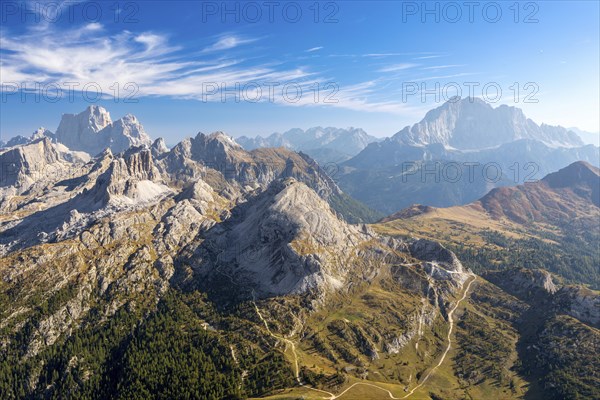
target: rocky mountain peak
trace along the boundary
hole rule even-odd
[[[600,178],[600,169],[595,167],[584,161],[577,161],[554,173],[551,173],[542,179],[551,187],[555,187],[555,188],[572,186],[580,184],[586,184],[590,186],[597,185]]]
[[[219,141],[219,142],[232,147],[241,147],[233,138],[222,131],[216,131],[208,135],[205,135],[207,140],[211,140],[210,141],[214,140]]]
[[[113,152],[118,153],[126,150],[131,147],[144,146],[149,147],[152,145],[152,141],[137,118],[130,114],[127,115],[108,126],[100,132],[100,135],[104,136]]]
[[[54,133],[53,133],[49,130],[43,127],[39,128],[33,132],[30,140],[35,140],[40,139],[46,137],[52,139],[56,138],[55,137]]]
[[[163,154],[168,152],[169,150],[163,138],[157,138],[152,144],[151,149],[153,157],[157,158],[158,157]]]
[[[96,134],[112,122],[109,112],[102,107],[93,105],[88,107],[83,111],[78,114],[63,114],[62,118],[56,133],[58,140],[70,148],[78,145],[77,140],[82,138],[83,135]]]
[[[211,279],[219,279],[224,275],[243,280],[246,289],[253,287],[260,297],[293,293],[304,293],[308,291],[325,291],[339,289],[342,285],[345,277],[351,267],[351,262],[343,263],[340,258],[351,257],[357,244],[367,238],[362,232],[340,220],[331,210],[328,204],[306,185],[292,178],[275,180],[265,191],[250,201],[233,209],[231,218],[218,230],[208,236],[191,258],[199,275]],[[214,259],[218,259],[218,267],[214,268]]]
[[[28,144],[32,142],[45,137],[50,138],[52,141],[56,141],[56,136],[53,132],[43,127],[41,127],[36,130],[28,137],[20,135],[13,137],[7,142],[0,141],[0,148],[7,148],[21,145]]]
[[[565,188],[570,189],[581,197],[585,198],[597,207],[600,207],[600,169],[599,169],[584,161],[580,161],[571,164],[564,168],[543,178],[542,182],[546,183],[550,188],[559,190]]]
[[[536,140],[552,147],[574,147],[583,145],[581,139],[574,133],[562,127],[556,127],[543,124],[539,126],[525,116],[521,109],[504,105],[495,108],[481,99],[469,97],[461,99],[454,97],[439,107],[428,112],[420,122],[410,127],[406,127],[391,138],[404,145],[421,146],[439,143],[447,147],[465,150],[483,149],[492,147],[522,139]]]
[[[548,175],[540,181],[527,183],[520,186],[495,188],[475,203],[476,207],[480,206],[495,219],[507,218],[515,222],[522,224],[534,222],[551,222],[561,224],[577,216],[582,221],[584,216],[591,218],[599,212],[596,207],[600,207],[600,177],[598,169],[584,162],[576,162],[554,173]]]
[[[194,139],[191,139],[191,155],[193,159],[218,168],[226,168],[226,166],[231,164],[250,160],[246,152],[236,143],[234,139],[222,132],[215,132],[209,135],[200,132]]]
[[[110,114],[103,107],[92,105],[79,114],[64,114],[56,133],[57,141],[72,150],[87,152],[93,156],[99,154],[106,148],[110,148],[115,153],[121,152],[132,146],[151,145],[151,140],[136,117],[129,114],[114,122],[110,119]]]
[[[409,248],[411,255],[424,261],[433,262],[442,265],[445,269],[454,273],[465,273],[464,268],[454,253],[447,249],[439,243],[431,240],[424,239],[420,239],[411,243]]]

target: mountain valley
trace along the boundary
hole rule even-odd
[[[153,142],[133,115],[112,124],[103,108],[91,107],[79,115],[65,115],[55,137],[44,133],[26,142],[0,150],[0,391],[5,399],[93,399],[202,398],[337,399],[598,398],[599,291],[593,270],[598,256],[588,244],[598,243],[593,221],[598,219],[598,169],[580,161],[535,183],[494,189],[477,203],[446,209],[418,205],[371,224],[381,216],[344,193],[333,177],[308,155],[281,147],[246,150],[222,131],[188,138],[169,149],[160,138]],[[591,259],[566,275],[556,262],[527,264],[511,258],[514,241],[536,239],[563,257],[574,257],[572,248],[556,249],[557,237],[573,236],[572,246]],[[547,250],[530,247],[530,259],[541,258]],[[494,254],[473,253],[483,242]],[[106,137],[115,139],[104,149]]]

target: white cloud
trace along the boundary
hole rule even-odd
[[[452,65],[440,65],[436,66],[424,67],[423,70],[430,70],[443,69],[450,68],[461,67],[465,66],[465,64],[459,65],[456,64]]]
[[[307,49],[306,52],[312,52],[317,51],[323,49],[323,47],[321,46],[317,47],[315,47]]]
[[[206,52],[220,51],[225,50],[232,49],[241,45],[249,43],[256,41],[256,39],[241,38],[234,36],[222,36],[217,42],[203,50]]]
[[[474,75],[474,73],[459,73],[455,74],[440,76],[435,76],[425,77],[414,79],[417,81],[425,81],[438,80],[442,80],[454,78],[459,77]]]
[[[416,60],[432,59],[441,57],[444,55],[425,55],[427,56],[422,56],[414,58]]]
[[[418,64],[408,63],[402,63],[400,64],[396,64],[385,67],[378,70],[380,72],[394,72],[398,71],[405,70],[418,66]]]
[[[280,90],[287,83],[293,83],[304,92],[299,102],[286,102],[281,95],[275,97],[274,102],[284,105],[337,107],[370,112],[402,113],[408,110],[408,106],[397,101],[382,101],[386,86],[392,81],[376,80],[346,85],[335,83],[340,89],[331,98],[334,102],[325,102],[325,96],[333,94],[333,86],[325,87],[327,83],[336,82],[335,77],[328,77],[305,66],[288,67],[286,63],[277,61],[264,62],[261,57],[251,58],[241,58],[234,48],[258,40],[253,38],[242,38],[232,35],[219,37],[211,46],[196,50],[172,45],[166,35],[153,32],[134,33],[126,31],[110,35],[101,24],[89,24],[81,27],[59,30],[51,26],[44,32],[32,30],[16,37],[3,30],[0,36],[0,49],[3,55],[0,67],[0,82],[24,84],[27,89],[33,88],[35,83],[63,85],[68,82],[77,82],[77,91],[90,83],[96,83],[106,96],[111,96],[117,82],[123,94],[126,83],[134,83],[138,89],[135,97],[157,96],[214,101],[221,101],[221,91],[205,96],[208,86],[224,84],[229,91],[237,86],[249,88],[245,93],[250,98],[257,92],[253,85],[279,83],[276,90]],[[397,64],[387,69],[399,70],[410,68],[417,64]],[[315,101],[313,92],[316,83],[320,89],[320,100]],[[270,100],[263,85],[263,100]]]

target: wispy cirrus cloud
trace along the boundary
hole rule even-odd
[[[306,50],[304,51],[307,52],[313,52],[323,49],[322,45],[317,47],[313,47]]]
[[[421,68],[424,70],[435,70],[440,69],[455,68],[467,66],[464,64],[454,64],[452,65],[442,65],[432,66]]]
[[[417,60],[421,60],[432,59],[443,57],[444,55],[439,54],[436,54],[432,55],[428,55],[416,57],[413,59]]]
[[[395,72],[410,69],[419,66],[419,64],[409,63],[402,63],[398,64],[395,64],[384,67],[378,70],[380,72]]]
[[[458,73],[454,74],[437,76],[422,77],[415,79],[418,81],[441,81],[459,77],[463,77],[468,76],[475,75],[475,73],[469,72],[461,72],[463,73]]]
[[[130,82],[139,86],[139,96],[151,96],[158,95],[191,97],[201,92],[202,86],[208,82],[222,82],[241,83],[263,80],[305,79],[313,74],[302,68],[284,69],[272,64],[256,62],[250,66],[244,59],[225,52],[258,40],[253,38],[241,38],[234,36],[219,37],[214,43],[190,56],[183,51],[182,47],[171,45],[167,35],[150,32],[134,33],[127,31],[109,35],[100,24],[95,23],[62,31],[42,32],[32,31],[19,36],[12,36],[3,30],[0,40],[0,49],[2,53],[1,82],[23,84],[27,87],[32,87],[34,83],[46,84],[68,82],[76,82],[82,86],[92,81],[107,91],[116,81],[122,85]]]
[[[243,38],[233,35],[228,35],[220,37],[214,44],[207,47],[202,51],[206,52],[210,52],[221,51],[235,48],[245,44],[251,43],[256,41],[256,38]]]
[[[282,105],[299,106],[317,105],[373,112],[401,114],[407,112],[408,106],[397,100],[384,98],[388,85],[392,84],[392,77],[341,84],[334,76],[328,76],[316,67],[288,64],[283,61],[266,59],[260,55],[248,55],[254,48],[246,46],[261,39],[230,34],[217,36],[212,43],[195,49],[173,44],[167,34],[147,31],[136,33],[130,31],[110,32],[100,23],[89,23],[82,26],[59,30],[51,24],[45,32],[33,29],[16,36],[5,30],[0,31],[0,51],[2,55],[0,83],[24,85],[29,91],[35,83],[60,85],[66,82],[77,85],[78,90],[90,83],[95,83],[102,89],[104,96],[112,97],[115,82],[122,88],[130,82],[136,85],[136,97],[158,96],[209,101],[223,101],[222,92],[245,86],[246,96],[254,98],[262,92],[262,101],[269,100]],[[304,94],[298,101],[288,101],[279,95],[272,99],[265,94],[267,89],[255,87],[257,83],[277,84],[278,90],[290,83]],[[390,65],[372,73],[398,71],[415,68],[418,64],[406,63]],[[363,56],[370,58],[388,57],[390,53],[374,53]],[[314,89],[316,83],[319,88],[319,99],[315,102]],[[313,47],[304,52],[318,51],[323,47]],[[209,86],[211,94],[206,95]]]

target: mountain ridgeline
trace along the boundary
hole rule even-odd
[[[169,149],[161,138],[152,142],[137,119],[129,115],[113,123],[105,109],[92,107],[77,115],[65,115],[55,135],[45,129],[0,151],[0,387],[2,399],[133,399],[358,398],[362,399],[401,398],[528,398],[537,399],[598,398],[599,295],[591,268],[597,268],[597,255],[591,249],[598,212],[598,169],[582,161],[536,182],[513,188],[496,188],[476,203],[450,209],[416,206],[368,226],[382,216],[345,194],[335,180],[310,155],[283,147],[245,149],[222,131],[188,138]],[[554,143],[579,145],[570,133],[544,127],[537,131],[525,122],[526,131],[502,145],[516,145],[537,135]],[[437,129],[447,143],[415,144],[418,134],[408,133],[399,149],[457,146],[461,142]],[[326,129],[310,135],[341,141],[347,134]],[[371,143],[345,166],[375,145]],[[464,128],[459,116],[454,126]]]
[[[388,215],[416,203],[445,207],[470,203],[481,197],[494,187],[509,186],[540,179],[544,176],[577,161],[585,161],[597,167],[600,162],[600,150],[597,146],[584,144],[575,132],[558,126],[538,125],[526,117],[520,109],[503,105],[496,108],[477,98],[454,98],[439,107],[428,112],[420,122],[403,129],[391,137],[368,145],[363,151],[341,165],[336,179],[342,189],[355,198]]]
[[[248,150],[264,147],[284,147],[292,150],[305,152],[324,166],[329,163],[340,163],[353,157],[365,148],[368,144],[377,141],[375,137],[369,135],[363,130],[359,128],[352,128],[344,129],[329,127],[325,128],[319,127],[315,127],[306,130],[298,129],[292,129],[283,133],[274,133],[269,136],[264,138],[260,136],[253,138],[242,136],[236,139],[238,143]]]
[[[480,199],[467,205],[443,208],[415,205],[391,215],[382,220],[383,225],[406,234],[436,238],[451,246],[465,257],[477,261],[479,271],[518,266],[547,269],[572,283],[589,285],[596,290],[600,289],[600,254],[597,249],[600,238],[600,169],[580,160],[535,182],[512,187],[495,188]]]

